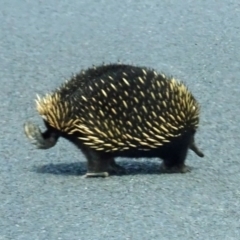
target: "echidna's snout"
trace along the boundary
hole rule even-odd
[[[42,149],[48,149],[54,146],[55,145],[57,140],[52,138],[45,139],[39,127],[34,124],[30,122],[26,122],[24,125],[24,130],[25,134],[32,144],[36,146],[37,148]]]

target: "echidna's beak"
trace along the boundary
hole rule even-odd
[[[190,144],[190,149],[194,152],[200,157],[202,157],[200,158],[204,157],[204,153],[200,150],[199,149],[193,141],[191,145]]]

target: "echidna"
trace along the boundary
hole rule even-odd
[[[86,176],[109,176],[110,171],[120,172],[124,169],[115,162],[114,157],[158,157],[163,160],[162,171],[184,173],[191,170],[185,163],[188,149],[192,150],[200,157],[205,156],[195,145],[194,138],[199,122],[200,106],[183,82],[148,68],[123,64],[108,64],[90,68],[77,74],[63,84],[58,89],[42,98],[37,97],[36,102],[37,111],[43,119],[47,130],[42,133],[39,127],[29,122],[24,123],[25,134],[39,149],[47,149],[53,147],[57,142],[58,138],[62,137],[70,141],[80,148],[86,157],[88,165]]]

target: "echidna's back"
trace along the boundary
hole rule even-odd
[[[50,126],[68,134],[73,134],[80,139],[87,145],[98,150],[111,151],[125,150],[131,148],[146,149],[159,147],[171,141],[185,132],[193,130],[198,127],[199,117],[199,108],[198,104],[192,95],[183,84],[147,68],[116,64],[112,65],[102,66],[90,69],[75,76],[52,94],[48,94],[43,98],[37,100],[37,108],[39,113]]]
[[[155,148],[162,145],[171,139],[180,135],[188,129],[193,129],[197,128],[198,122],[199,108],[197,103],[194,98],[184,85],[171,78],[167,78],[165,75],[156,73],[155,71],[144,68],[117,64],[92,68],[78,75],[66,84],[65,90],[71,92],[66,99],[71,105],[72,112],[71,116],[75,125],[71,127],[71,134],[75,133],[80,133],[81,139],[86,144],[96,149],[109,151],[122,150],[133,147],[148,148]]]

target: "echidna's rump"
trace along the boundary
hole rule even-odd
[[[175,148],[178,139],[185,143],[185,136],[189,139],[184,146],[187,150],[188,146],[195,151],[200,157],[204,155],[194,146],[193,136],[198,127],[199,121],[200,108],[198,103],[192,94],[183,83],[171,77],[166,76],[151,69],[129,65],[115,64],[111,64],[92,68],[82,71],[63,84],[60,88],[42,98],[38,97],[37,102],[37,109],[39,113],[43,118],[47,126],[59,134],[69,139],[75,138],[74,143],[78,141],[86,147],[96,152],[112,153],[117,152],[122,152],[130,150],[138,150],[147,151],[166,148],[175,142]]]

